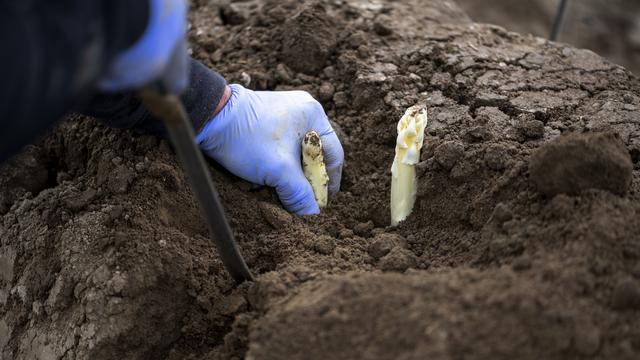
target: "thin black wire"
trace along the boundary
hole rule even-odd
[[[561,0],[558,6],[558,8],[551,32],[550,36],[550,40],[555,41],[557,40],[563,25],[567,9],[568,0]]]

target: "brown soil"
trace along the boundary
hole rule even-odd
[[[424,359],[569,359],[576,358],[637,359],[640,355],[640,81],[625,70],[589,52],[506,31],[494,26],[474,24],[450,1],[336,1],[308,4],[293,0],[259,0],[228,3],[202,0],[193,2],[191,37],[194,55],[223,74],[254,89],[306,89],[320,99],[342,138],[346,156],[342,189],[320,216],[298,219],[281,208],[272,189],[256,189],[214,165],[211,170],[248,266],[258,275],[256,282],[235,286],[211,245],[182,171],[166,141],[103,127],[93,120],[74,116],[3,168],[0,179],[0,358],[5,359],[321,359]],[[407,107],[420,103],[428,105],[429,122],[419,170],[420,186],[414,214],[397,227],[389,227],[390,168],[395,144],[395,124]]]
[[[569,0],[564,24],[558,40],[580,48],[589,49],[605,57],[615,63],[622,65],[636,74],[640,74],[640,2],[627,0]],[[474,21],[499,25],[504,27],[511,31],[549,38],[553,21],[556,15],[559,0],[530,0],[525,2],[509,0],[456,0]]]

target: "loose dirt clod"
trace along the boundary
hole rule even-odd
[[[531,157],[529,168],[532,180],[536,185],[539,191],[550,196],[562,193],[574,195],[590,189],[598,189],[607,190],[620,195],[626,193],[630,185],[633,167],[628,153],[617,136],[610,133],[597,133],[595,134],[573,134],[562,137],[546,144],[537,150]]]
[[[2,165],[2,172],[4,176],[0,177],[0,214],[6,213],[9,207],[18,197],[27,192],[36,194],[43,190],[48,186],[49,180],[49,173],[41,148],[34,146],[27,146],[23,152],[7,163]]]
[[[410,251],[401,247],[397,246],[392,248],[390,252],[385,255],[380,259],[379,266],[383,271],[388,271],[403,272],[408,269],[416,266],[416,259],[414,254]]]
[[[316,75],[323,69],[327,61],[337,45],[338,39],[338,28],[336,23],[326,11],[325,7],[319,1],[309,2],[309,5],[304,5],[298,13],[289,18],[284,25],[283,34],[283,46],[282,59],[287,66],[296,71],[305,73],[311,75]]]
[[[321,236],[314,240],[314,247],[313,245],[314,250],[321,254],[325,255],[329,255],[333,253],[336,246],[334,238],[327,236]]]
[[[368,252],[371,257],[377,260],[388,254],[393,248],[400,246],[405,246],[404,241],[400,236],[393,234],[386,233],[382,233],[374,237],[369,244],[368,248]]]

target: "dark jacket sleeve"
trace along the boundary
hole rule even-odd
[[[49,128],[72,107],[81,105],[89,100],[98,78],[117,53],[131,46],[143,33],[147,23],[149,2],[142,0],[22,0],[18,1],[0,0],[0,28],[2,51],[0,58],[0,162],[6,159],[35,137]]]
[[[140,131],[165,136],[165,131],[161,121],[153,117],[144,107],[134,92],[111,95],[99,94],[93,98],[81,113],[95,117],[107,126],[117,128],[133,128]],[[189,68],[189,86],[181,98],[196,133],[212,117],[216,107],[223,95],[226,83],[223,77],[216,72],[209,69],[194,59],[190,59]]]

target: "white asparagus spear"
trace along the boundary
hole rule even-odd
[[[415,165],[419,162],[420,154],[424,138],[424,133],[427,123],[427,112],[425,107],[419,105],[415,105],[407,109],[405,113],[398,123],[397,128],[398,133],[395,151],[395,156],[391,170],[392,175],[391,190],[391,224],[395,226],[400,222],[406,219],[411,213],[413,209],[416,197],[417,185],[415,169]]]
[[[321,208],[326,206],[328,201],[328,184],[329,180],[324,161],[321,138],[316,131],[311,131],[306,133],[302,142],[302,158],[304,175],[311,184],[318,206]]]

